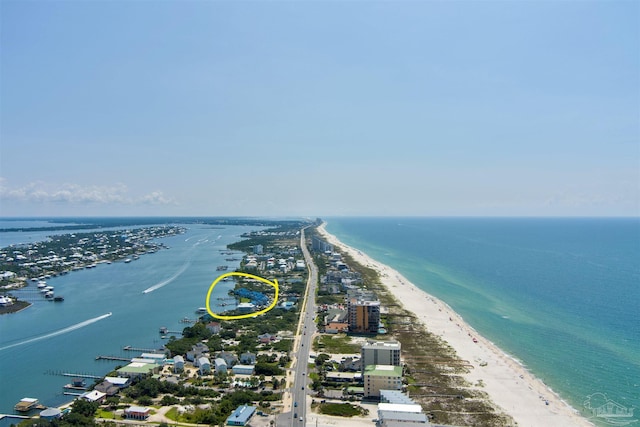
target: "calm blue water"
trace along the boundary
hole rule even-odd
[[[12,413],[14,404],[24,397],[37,397],[43,404],[51,406],[70,401],[73,397],[63,395],[63,386],[71,381],[67,378],[54,373],[63,372],[104,375],[123,362],[96,361],[95,356],[102,355],[137,357],[139,353],[126,352],[121,349],[127,345],[144,348],[159,348],[163,343],[158,330],[163,325],[174,331],[181,331],[186,325],[179,321],[185,317],[196,318],[195,309],[205,306],[205,298],[210,285],[221,273],[215,270],[218,265],[229,265],[230,269],[237,267],[238,262],[225,261],[229,256],[221,253],[227,244],[240,240],[240,235],[257,227],[230,226],[222,228],[203,225],[186,225],[188,233],[160,240],[171,248],[142,256],[139,260],[128,263],[102,264],[93,269],[79,271],[47,280],[48,284],[55,287],[56,295],[63,295],[66,299],[61,304],[39,299],[29,308],[19,313],[0,316],[0,413]],[[216,286],[212,299],[222,295],[233,285],[229,283]],[[37,292],[35,283],[21,291],[25,295]],[[152,292],[142,294],[148,288],[155,288]],[[28,237],[34,238],[40,235],[36,233]]]
[[[478,331],[519,360],[531,371],[587,417],[583,404],[589,395],[600,393],[626,407],[640,408],[640,219],[571,219],[365,218],[330,218],[326,229],[345,243],[398,270],[416,285],[446,302]]]

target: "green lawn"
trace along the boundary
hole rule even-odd
[[[98,410],[95,416],[97,417],[95,418],[114,419],[115,419],[115,415],[113,412],[104,410],[102,409],[98,409]]]
[[[344,335],[337,335],[333,336],[327,335],[322,335],[314,344],[314,350],[328,353],[349,354],[359,354],[361,346],[360,345],[351,343],[351,337]]]

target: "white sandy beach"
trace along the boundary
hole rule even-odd
[[[377,270],[384,285],[391,290],[398,300],[408,310],[416,314],[429,331],[440,336],[454,348],[460,358],[466,360],[474,367],[465,377],[469,383],[476,385],[481,380],[483,385],[480,389],[486,392],[495,404],[502,408],[504,412],[512,416],[519,427],[542,426],[548,427],[593,426],[590,422],[581,416],[543,383],[532,375],[520,364],[474,330],[455,312],[445,303],[421,290],[407,280],[397,271],[372,259],[365,254],[340,242],[337,238],[326,231],[323,224],[318,230],[326,240],[350,255],[359,263]],[[473,341],[474,336],[478,342]]]

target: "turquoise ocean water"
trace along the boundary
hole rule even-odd
[[[640,408],[640,219],[576,219],[368,218],[329,218],[326,229],[345,243],[396,269],[420,288],[446,302],[480,333],[518,360],[586,417],[603,425],[584,404],[602,402],[605,398],[625,409]],[[631,419],[640,419],[640,412]]]
[[[447,302],[481,333],[517,359],[586,416],[590,415],[582,403],[597,392],[627,408],[640,408],[640,219],[382,219],[330,218],[327,229],[348,244],[397,269],[417,286]],[[63,386],[71,381],[58,372],[104,375],[122,362],[95,361],[97,355],[138,356],[122,350],[125,345],[147,348],[158,348],[163,342],[157,329],[161,326],[180,331],[186,325],[178,321],[185,317],[194,318],[196,308],[204,306],[207,288],[219,274],[215,269],[219,264],[233,266],[220,251],[251,228],[186,224],[188,233],[160,240],[171,248],[147,255],[131,263],[113,263],[47,280],[66,299],[62,304],[40,300],[23,312],[0,316],[0,413],[11,413],[16,402],[23,397],[38,397],[45,405],[57,405],[73,398],[63,395]],[[56,232],[0,232],[0,246],[36,241]],[[156,290],[143,295],[151,286]]]
[[[144,255],[132,263],[115,262],[49,279],[47,283],[55,288],[56,295],[64,295],[65,302],[56,303],[35,297],[33,305],[22,312],[0,316],[0,413],[13,413],[13,407],[22,397],[36,397],[45,405],[54,406],[70,401],[74,397],[65,395],[63,387],[71,379],[58,374],[64,372],[102,376],[125,362],[95,361],[97,355],[137,357],[139,353],[123,351],[123,347],[129,345],[136,347],[154,349],[164,344],[158,329],[164,325],[171,331],[180,331],[187,325],[179,321],[184,318],[196,318],[196,309],[205,306],[205,298],[210,285],[222,272],[215,270],[218,265],[228,265],[232,271],[240,261],[227,261],[228,256],[222,253],[227,244],[240,240],[241,234],[258,227],[229,226],[225,227],[188,224],[186,234],[160,239],[171,248]],[[37,231],[21,233],[13,232],[0,233],[0,246],[11,244],[33,242],[49,235],[62,233]],[[224,295],[233,284],[216,286],[212,298],[212,306],[216,303],[214,298]],[[36,285],[32,284],[15,294],[27,297],[37,292]],[[152,287],[152,292],[142,292]]]

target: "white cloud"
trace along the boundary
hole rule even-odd
[[[155,191],[142,196],[132,196],[126,184],[119,183],[109,186],[69,184],[68,183],[59,185],[37,181],[18,188],[11,188],[4,178],[0,178],[0,200],[45,203],[76,204],[107,204],[138,205],[142,204],[165,205],[176,204],[173,199],[164,195],[161,191]]]

